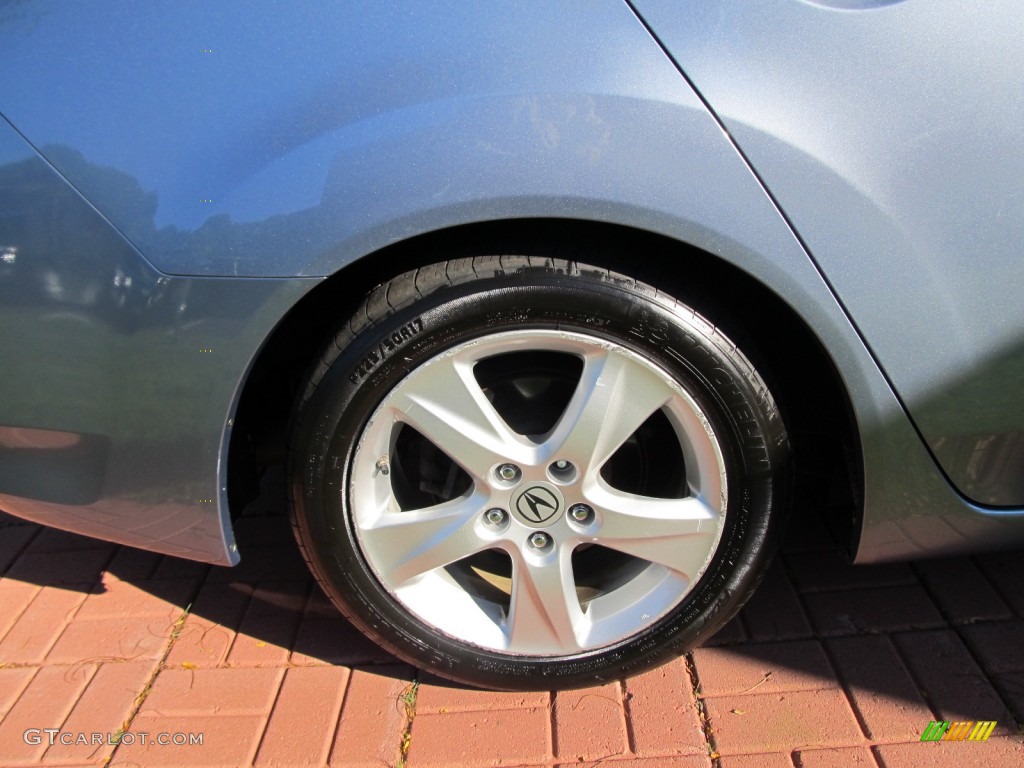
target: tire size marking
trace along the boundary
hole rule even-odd
[[[383,338],[375,351],[371,351],[363,358],[349,378],[351,383],[357,384],[366,377],[382,362],[410,340],[422,333],[424,326],[422,318],[417,318],[400,327]]]
[[[562,323],[568,323],[585,328],[602,327],[609,326],[610,320],[592,313],[569,310],[557,310],[551,310],[548,318],[558,323],[558,330],[572,330],[576,328],[563,326]],[[529,322],[534,316],[534,312],[529,308],[518,308],[514,309],[489,312],[486,316],[485,320],[488,325],[495,326]]]

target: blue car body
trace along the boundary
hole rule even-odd
[[[860,562],[973,551],[1024,542],[1024,259],[1024,153],[1018,135],[1024,109],[1018,78],[1024,10],[1009,1],[982,10],[952,2],[696,2],[362,3],[186,2],[167,7],[109,2],[65,4],[31,0],[0,9],[0,509],[41,523],[184,557],[224,564],[238,562],[231,521],[242,497],[233,491],[234,454],[244,449],[238,410],[264,370],[313,362],[279,354],[310,314],[321,317],[347,296],[354,299],[413,260],[442,261],[444,246],[513,231],[660,241],[659,266],[680,274],[739,275],[795,319],[837,378],[833,407],[847,418],[852,505],[835,522]],[[788,364],[778,376],[800,377],[800,368]]]

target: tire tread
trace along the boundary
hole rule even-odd
[[[736,344],[696,310],[648,284],[621,273],[580,263],[570,258],[503,254],[459,258],[427,265],[398,275],[370,289],[356,311],[335,333],[309,375],[308,382],[293,410],[289,432],[294,434],[304,411],[333,364],[361,334],[437,291],[484,279],[535,272],[573,276],[588,276],[654,300],[689,322],[735,366],[736,372],[746,380],[750,391],[769,415],[772,434],[766,434],[780,456],[784,453],[785,433],[778,410],[764,380]],[[289,485],[291,526],[300,550],[318,584],[328,595],[336,588],[321,569],[312,551],[312,531],[298,511],[301,501],[300,484],[293,480]],[[383,632],[361,620],[356,612],[334,601],[340,612],[376,643],[394,651],[395,645]],[[747,597],[753,592],[766,569],[765,557],[770,557],[782,526],[775,523],[766,553],[759,557],[757,572],[742,590]],[[681,650],[679,641],[661,647],[657,658],[648,655],[640,669],[678,654]],[[637,662],[623,661],[609,677],[633,674],[637,669]],[[717,609],[708,612],[700,622],[703,626],[719,618]],[[289,477],[296,478],[298,468],[291,465],[295,458],[293,451],[289,456]],[[576,685],[593,684],[596,678],[578,679]],[[522,687],[522,681],[512,681],[517,689]]]

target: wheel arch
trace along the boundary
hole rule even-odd
[[[355,310],[368,290],[404,271],[453,258],[493,254],[542,255],[579,260],[625,273],[667,292],[714,320],[743,350],[766,379],[779,405],[794,445],[796,506],[818,515],[852,556],[857,549],[862,521],[863,477],[860,438],[849,395],[833,360],[813,329],[775,290],[725,259],[670,237],[618,224],[574,219],[511,219],[455,226],[412,237],[377,250],[344,266],[302,297],[274,329],[254,361],[240,394],[228,455],[228,498],[233,519],[259,492],[261,468],[282,463],[287,449],[287,426],[298,388],[319,356],[335,324]]]

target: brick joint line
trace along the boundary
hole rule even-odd
[[[43,527],[37,525],[32,533],[14,555],[11,559],[7,567],[0,572],[0,577],[6,576],[7,572],[12,568],[31,545],[41,534]],[[0,530],[15,527],[24,527],[20,525],[14,525],[7,524],[0,526]]]
[[[699,677],[692,652],[684,654],[683,659],[693,692],[701,725],[701,730],[705,740],[705,748],[714,768],[721,768],[721,761],[719,756],[705,702],[704,696],[701,690]]]
[[[416,713],[416,705],[419,686],[418,671],[409,686],[405,689],[399,697],[399,701],[403,704],[406,721],[400,737],[398,748],[398,758],[394,768],[405,768],[411,744],[414,721]]]
[[[619,686],[622,704],[622,712],[624,720],[627,744],[630,754],[636,755],[636,742],[634,729],[632,721],[633,716],[630,701],[632,697],[627,688],[626,680],[619,680]]]
[[[132,708],[120,729],[120,734],[129,732],[134,721],[140,711],[154,684],[157,677],[166,667],[166,661],[178,638],[191,611],[193,602],[197,597],[201,584],[193,592],[192,598],[172,626],[171,632],[166,647],[155,665],[153,671],[134,700]],[[122,742],[119,740],[103,764],[108,764],[113,760],[121,746]]]
[[[834,654],[827,643],[820,643],[823,652],[839,684],[848,705],[852,711],[863,736],[869,740],[875,741],[874,735],[868,725],[866,718],[858,706],[852,691],[852,686],[847,679],[847,676],[843,674]],[[910,670],[906,666],[895,645],[886,634],[885,639],[896,654],[898,660],[913,681]]]
[[[979,556],[971,556],[969,559],[976,569],[993,590],[1010,612],[1020,618],[1024,618],[1014,607],[1014,603],[1010,601],[1006,592],[991,574],[987,566],[983,565]]]
[[[558,727],[556,715],[556,707],[558,694],[557,691],[552,691],[549,696],[548,707],[549,750],[553,760],[559,754],[558,735]]]
[[[910,568],[940,615],[946,621],[949,628],[956,636],[978,668],[989,680],[991,689],[1005,709],[1014,716],[1014,721],[1010,727],[1019,731],[1024,727],[1024,712],[1018,712],[996,683],[995,676],[990,677],[988,672],[962,631],[964,626],[974,626],[978,624],[991,622],[979,622],[973,625],[962,622],[954,622],[940,602],[936,598],[933,591],[928,585],[925,579],[921,578],[919,569],[915,563],[911,563]],[[1003,601],[1003,596],[1000,591],[996,590],[997,596]],[[986,576],[983,569],[979,567],[978,570]]]

